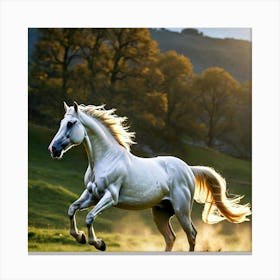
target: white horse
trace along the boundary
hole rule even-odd
[[[64,153],[72,147],[83,143],[88,157],[88,167],[84,177],[85,190],[79,198],[69,208],[68,214],[70,218],[70,233],[79,243],[86,243],[86,235],[77,229],[75,218],[76,211],[96,205],[88,214],[86,218],[86,223],[88,230],[88,243],[103,251],[106,249],[104,241],[96,238],[93,227],[93,223],[98,215],[103,211],[111,207],[134,210],[152,208],[153,218],[159,231],[164,237],[166,245],[165,250],[171,252],[175,239],[175,235],[170,223],[170,218],[175,214],[188,239],[190,251],[194,251],[197,232],[191,220],[191,212],[194,199],[205,205],[202,217],[206,223],[216,223],[225,219],[234,223],[239,223],[248,220],[247,216],[251,214],[249,205],[240,205],[240,196],[230,199],[226,196],[226,184],[224,179],[216,172],[212,168],[200,166],[189,166],[179,158],[168,156],[161,156],[153,158],[141,158],[130,153],[130,146],[133,142],[134,133],[128,132],[128,128],[122,124],[127,119],[118,117],[114,114],[115,110],[105,110],[103,106],[79,105],[75,101],[73,106],[69,107],[64,103],[66,113],[61,122],[60,127],[49,147],[52,157],[61,158]]]

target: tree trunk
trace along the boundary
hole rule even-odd
[[[214,130],[213,115],[210,115],[209,124],[209,126],[207,136],[208,137],[207,142],[207,146],[209,147],[213,147],[214,134]]]

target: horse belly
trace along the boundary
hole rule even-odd
[[[148,168],[141,172],[132,172],[132,175],[128,177],[121,189],[119,199],[119,203],[117,207],[125,209],[143,209],[150,208],[159,203],[164,198],[168,197],[169,193],[168,178],[166,173],[160,168]]]
[[[145,209],[150,208],[158,204],[164,199],[168,199],[170,197],[166,194],[167,195],[157,193],[153,193],[149,192],[144,195],[141,192],[139,197],[136,192],[135,195],[127,192],[123,191],[119,198],[119,202],[117,206],[115,206],[122,209],[133,210],[141,210]]]

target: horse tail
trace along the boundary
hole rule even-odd
[[[223,177],[213,169],[209,167],[201,166],[192,166],[191,169],[194,174],[195,178],[195,190],[194,199],[199,203],[205,203],[204,209],[202,214],[202,218],[205,223],[212,224],[217,223],[221,221],[226,219],[233,223],[239,223],[250,220],[246,217],[251,215],[250,204],[242,205],[239,204],[243,196],[235,196],[232,198],[227,197],[226,192],[226,183]]]

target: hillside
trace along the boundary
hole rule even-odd
[[[77,147],[65,154],[63,160],[55,160],[50,157],[47,148],[55,132],[43,127],[33,125],[29,125],[28,164],[28,201],[29,251],[93,251],[93,247],[79,245],[68,235],[68,218],[67,213],[69,205],[76,200],[83,190],[83,178],[87,163],[86,155],[82,147]],[[153,250],[163,250],[163,241],[152,220],[150,210],[140,211],[127,211],[113,208],[106,211],[96,220],[95,227],[98,236],[105,236],[109,249],[114,251]],[[227,178],[230,191],[230,193],[245,194],[244,202],[251,202],[251,163],[247,161],[236,159],[206,148],[185,146],[185,154],[177,155],[192,165],[200,164],[213,166]],[[206,231],[210,230],[216,234],[222,235],[227,234],[226,238],[230,239],[232,235],[237,234],[237,228],[240,234],[246,231],[250,241],[250,224],[235,225],[225,222],[218,225],[202,225],[201,220],[202,206],[195,203],[192,215],[200,233],[199,238],[205,237]],[[187,242],[184,234],[179,231],[180,240],[176,248],[181,251],[186,246]],[[85,230],[85,212],[78,213],[77,219],[79,227]],[[220,245],[226,250],[234,250],[227,245]],[[250,243],[249,244],[239,250],[250,250]],[[180,228],[174,219],[175,231]],[[156,247],[148,247],[150,243],[158,245]],[[207,250],[213,248],[207,245]],[[227,244],[232,244],[229,240]]]
[[[223,39],[211,38],[206,36],[200,35],[183,34],[165,29],[150,29],[151,36],[158,44],[161,52],[172,50],[184,55],[190,59],[194,67],[194,72],[198,74],[207,68],[213,66],[218,66],[223,68],[231,74],[236,79],[241,82],[248,80],[251,80],[251,51],[252,45],[249,41],[233,39]]]

